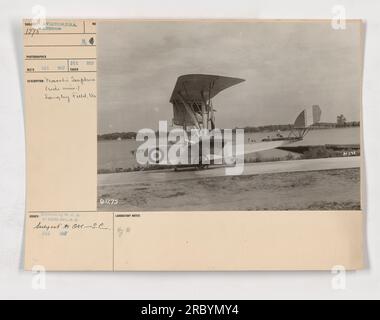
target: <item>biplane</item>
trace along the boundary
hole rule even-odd
[[[216,118],[216,109],[213,103],[213,98],[222,91],[245,81],[244,79],[214,75],[198,74],[181,75],[177,80],[170,101],[173,107],[173,126],[181,128],[186,132],[194,131],[201,132],[193,141],[191,137],[184,141],[182,147],[188,150],[189,160],[184,164],[179,164],[174,167],[191,166],[199,168],[207,168],[210,164],[214,164],[222,159],[223,164],[230,164],[234,157],[241,156],[235,147],[235,153],[229,156],[228,162],[224,153],[215,153],[216,145],[226,148],[230,142],[223,139],[223,137],[216,137],[211,133],[217,129]],[[288,135],[284,137],[279,133],[273,137],[268,137],[256,142],[244,143],[244,148],[241,149],[244,155],[267,150],[276,149],[280,149],[284,146],[301,141],[309,131],[313,125],[319,122],[321,117],[321,109],[317,106],[313,106],[302,111],[296,119]],[[162,162],[163,156],[162,146],[148,150],[150,160],[154,163],[160,165],[172,164],[169,162]],[[195,143],[198,147],[198,154],[192,154],[191,149]],[[207,145],[206,149],[203,145]]]

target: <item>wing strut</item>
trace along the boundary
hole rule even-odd
[[[188,105],[184,99],[181,94],[178,94],[178,98],[179,97],[187,112],[193,121],[194,125],[200,130],[201,129],[199,125],[198,121],[196,117],[192,111],[192,108]]]

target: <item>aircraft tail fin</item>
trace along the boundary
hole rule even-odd
[[[308,128],[311,126],[320,122],[322,112],[320,107],[317,105],[313,105],[313,106],[302,111],[297,118],[294,124],[294,128],[297,129],[301,129]]]
[[[313,125],[314,125],[320,122],[322,113],[321,108],[317,105],[313,105],[313,106],[302,111],[298,116],[295,121],[293,128],[292,134],[297,136],[297,137],[302,139],[309,131]]]

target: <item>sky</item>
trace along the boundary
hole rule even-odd
[[[228,128],[293,123],[297,116],[302,110],[316,104],[322,108],[322,122],[335,122],[337,115],[344,114],[348,121],[360,121],[361,81],[362,76],[360,24],[353,22],[347,24],[346,30],[334,30],[328,22],[200,22],[108,21],[99,23],[97,32],[98,94],[98,133],[137,131],[143,128],[157,129],[159,120],[171,120],[173,116],[169,100],[177,78],[185,74],[211,74],[241,78],[245,81],[218,94],[213,101],[216,111],[216,125],[220,128]]]

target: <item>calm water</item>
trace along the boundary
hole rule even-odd
[[[113,170],[117,168],[133,168],[138,165],[132,152],[137,149],[139,143],[134,140],[123,140],[121,141],[102,141],[98,142],[98,169]],[[293,144],[293,146],[302,145],[313,145],[336,144],[360,144],[360,128],[356,127],[354,128],[328,129],[310,131],[303,141]],[[286,157],[289,152],[278,150],[270,150],[247,156],[250,159],[259,158],[263,160],[278,157]],[[245,134],[245,140],[248,144],[248,139],[259,141],[269,136],[275,136],[275,133],[261,132],[263,133],[257,133]],[[287,136],[288,132],[282,132],[283,136]]]

